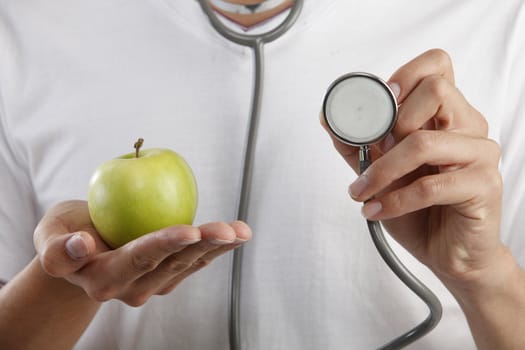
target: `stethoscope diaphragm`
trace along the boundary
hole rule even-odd
[[[323,104],[323,113],[326,123],[334,135],[342,142],[355,146],[371,145],[378,142],[386,136],[395,125],[398,110],[396,97],[386,82],[372,74],[360,72],[352,72],[344,75],[335,80],[329,87],[325,96]]]

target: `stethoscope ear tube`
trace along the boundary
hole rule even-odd
[[[209,18],[210,22],[217,32],[228,40],[244,46],[254,47],[258,43],[268,43],[275,40],[280,37],[291,28],[299,16],[303,6],[304,0],[294,0],[294,5],[283,22],[273,29],[267,32],[252,35],[238,32],[229,28],[223,24],[215,14],[208,0],[198,0],[202,9]]]
[[[294,5],[285,20],[274,29],[262,34],[252,35],[237,32],[225,26],[216,16],[207,0],[198,0],[203,10],[208,17],[213,27],[225,38],[240,45],[251,47],[254,52],[254,62],[255,68],[251,111],[243,167],[241,189],[237,212],[237,220],[247,221],[248,215],[248,206],[251,189],[256,143],[263,89],[264,61],[263,48],[265,43],[271,42],[281,36],[291,28],[297,19],[302,9],[304,0],[295,0]],[[230,350],[241,350],[240,308],[242,269],[242,263],[244,248],[241,246],[234,251],[233,255],[230,299],[229,332]]]

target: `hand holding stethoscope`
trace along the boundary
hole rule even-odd
[[[411,343],[435,327],[441,316],[441,305],[435,295],[406,269],[391,250],[382,233],[378,220],[382,221],[395,239],[431,269],[453,293],[459,295],[467,289],[487,284],[506,252],[498,238],[501,213],[501,179],[498,171],[499,153],[498,146],[487,138],[487,124],[479,112],[472,108],[454,85],[454,78],[450,59],[442,50],[432,50],[420,56],[399,69],[391,79],[393,89],[369,74],[350,74],[341,78],[330,87],[324,102],[325,125],[331,132],[335,146],[353,168],[360,172],[368,168],[350,187],[351,194],[357,201],[366,201],[363,210],[374,242],[384,260],[398,277],[428,305],[431,313],[422,323],[386,344],[380,349],[397,349]],[[257,128],[262,85],[263,44],[279,37],[293,24],[302,6],[302,1],[297,0],[287,18],[272,31],[254,36],[233,32],[223,26],[211,12],[205,1],[201,0],[200,4],[219,33],[227,39],[253,48],[256,69],[252,109],[238,218],[244,221],[251,184],[251,172]],[[240,331],[239,310],[242,249],[235,252],[233,263],[230,323],[231,349],[240,349]],[[356,78],[368,80],[373,84],[354,84]],[[361,113],[362,104],[377,101],[366,106],[365,113]],[[376,118],[374,122],[366,122],[366,115]],[[383,138],[391,129],[391,135]]]
[[[499,230],[501,215],[502,182],[498,167],[500,154],[498,145],[487,137],[488,130],[487,123],[481,114],[471,106],[455,86],[451,62],[447,54],[440,50],[430,50],[401,67],[390,79],[389,84],[399,103],[398,119],[389,136],[377,144],[370,146],[370,155],[374,162],[350,185],[349,192],[354,199],[365,203],[362,210],[364,216],[370,220],[380,220],[394,238],[434,272],[452,293],[461,298],[469,291],[487,287],[499,282],[501,264],[508,261],[509,253],[499,240]],[[354,170],[359,171],[359,148],[342,142],[330,132],[336,148]],[[329,130],[326,120],[322,119],[323,125]]]

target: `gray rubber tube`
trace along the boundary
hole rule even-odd
[[[264,62],[263,45],[279,37],[292,27],[301,12],[304,0],[295,0],[294,6],[284,21],[274,29],[266,33],[255,35],[250,35],[236,32],[224,26],[214,14],[207,0],[198,0],[203,10],[207,15],[213,27],[226,39],[241,45],[251,47],[254,52],[254,77],[252,103],[244,160],[241,189],[237,213],[237,219],[247,222],[248,216],[248,205],[250,196],[256,143],[263,89]],[[393,252],[385,239],[384,235],[378,222],[368,222],[370,233],[378,251],[392,271],[417,295],[430,307],[430,314],[424,322],[378,349],[399,349],[415,341],[433,329],[439,321],[442,312],[441,305],[435,295],[406,269]],[[229,333],[231,350],[241,350],[240,309],[243,247],[239,247],[233,253],[230,305]]]
[[[252,178],[261,104],[263,92],[264,60],[264,44],[276,40],[291,28],[296,21],[302,9],[304,0],[296,0],[287,17],[274,29],[264,33],[252,35],[237,32],[225,26],[216,16],[207,0],[198,0],[203,10],[209,18],[211,24],[221,36],[240,45],[251,47],[254,53],[254,73],[252,103],[246,145],[237,215],[237,220],[248,221],[248,207],[251,190]],[[230,302],[229,337],[231,350],[241,350],[240,307],[241,293],[242,263],[244,250],[242,246],[235,250],[233,254],[231,283]]]
[[[380,350],[389,350],[400,349],[412,343],[425,335],[433,329],[440,321],[442,314],[442,307],[439,300],[432,291],[419,280],[406,268],[393,251],[386,239],[380,223],[376,221],[367,220],[369,232],[378,252],[385,262],[398,278],[428,306],[430,312],[426,319],[415,327],[384,345],[378,348]],[[359,165],[359,170],[362,174],[371,163],[369,154],[368,145],[360,148],[359,154],[360,158]]]

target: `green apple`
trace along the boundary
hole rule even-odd
[[[196,211],[198,199],[196,182],[192,170],[184,159],[177,153],[168,149],[153,149],[139,150],[144,140],[140,139],[135,144],[136,151],[106,162],[98,167],[91,178],[89,185],[88,198],[89,213],[93,224],[104,240],[110,247],[115,248],[120,246],[147,233],[153,232],[166,227],[179,224],[192,224]]]

